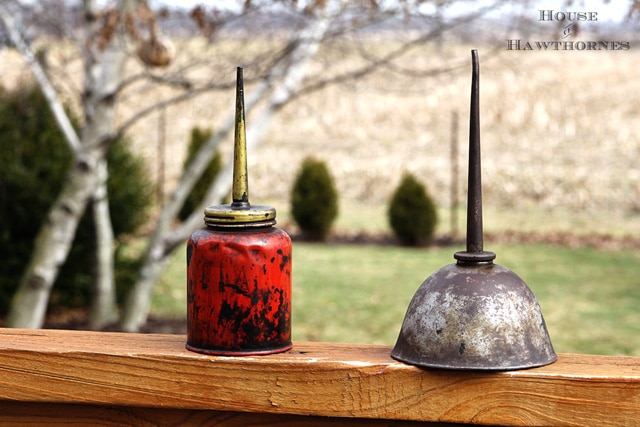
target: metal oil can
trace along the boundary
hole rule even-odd
[[[250,205],[248,197],[248,189],[242,68],[238,68],[236,96],[236,124],[234,144],[234,174],[231,204],[213,205],[205,208],[205,227],[195,231],[187,243],[187,349],[206,354],[235,356],[268,354],[282,352],[291,348],[291,284],[292,242],[287,233],[275,227],[276,210],[272,206]]]

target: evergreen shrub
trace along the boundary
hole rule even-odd
[[[333,181],[325,162],[311,158],[305,158],[295,179],[291,194],[291,213],[304,238],[314,241],[321,241],[325,240],[338,213],[338,195]]]
[[[403,245],[415,246],[427,243],[432,237],[434,233],[438,218],[435,204],[423,185],[410,173],[405,173],[400,183],[396,189],[389,204],[388,213],[389,223],[395,235]]]

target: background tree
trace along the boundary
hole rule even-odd
[[[491,9],[473,6],[469,14],[458,14],[449,20],[441,18],[442,9],[454,2],[444,2],[438,13],[438,25],[425,25],[435,13],[418,1],[404,1],[384,7],[374,2],[318,1],[302,5],[294,1],[278,2],[275,7],[269,2],[247,2],[239,12],[200,7],[190,11],[194,25],[179,25],[182,29],[192,28],[213,45],[220,31],[241,28],[261,35],[261,50],[236,49],[227,53],[224,61],[203,56],[200,50],[176,49],[162,36],[160,19],[167,14],[163,11],[152,11],[144,0],[118,0],[99,8],[95,0],[84,0],[80,9],[50,0],[24,4],[11,0],[0,4],[0,20],[13,44],[21,53],[42,88],[73,153],[73,163],[59,196],[47,214],[47,227],[41,228],[32,255],[13,301],[9,322],[11,326],[38,327],[42,325],[53,283],[67,255],[81,216],[90,201],[96,228],[99,277],[98,295],[113,295],[113,232],[108,213],[106,154],[115,140],[136,124],[158,110],[209,92],[228,93],[234,86],[232,68],[241,63],[245,68],[245,83],[250,86],[246,103],[247,115],[252,114],[247,137],[249,149],[260,141],[275,114],[292,100],[332,84],[344,84],[381,69],[410,74],[416,78],[425,78],[450,71],[451,65],[437,69],[411,70],[399,65],[415,48],[435,39],[443,32],[469,22]],[[157,215],[150,232],[137,280],[128,294],[121,319],[124,330],[136,330],[145,322],[154,285],[173,251],[201,224],[202,211],[205,206],[224,197],[229,188],[232,162],[228,160],[194,212],[183,221],[177,220],[179,212],[191,190],[214,156],[221,141],[227,140],[234,123],[231,111],[195,155]],[[400,45],[374,53],[357,42],[357,34],[378,25],[414,22],[416,30]],[[72,46],[59,63],[43,69],[41,62],[47,55],[36,56],[32,46],[25,36],[28,23]],[[358,55],[363,61],[345,69],[330,69],[333,62],[318,60],[315,67],[309,66],[322,45],[344,45],[345,53]],[[163,95],[147,105],[135,105],[122,119],[115,120],[116,106],[153,88],[164,88]],[[58,100],[64,93],[82,113],[80,130],[76,134]],[[69,67],[78,61],[82,62],[83,84],[79,89],[67,79],[55,79],[56,75],[70,76]]]
[[[59,196],[48,211],[46,222],[37,235],[33,253],[14,298],[8,321],[10,326],[38,327],[42,325],[53,285],[62,265],[67,257],[81,217],[91,199],[96,230],[97,271],[96,298],[103,301],[97,305],[104,308],[104,319],[95,319],[98,324],[109,322],[112,312],[114,291],[113,234],[108,206],[106,155],[110,146],[119,137],[114,130],[114,101],[124,77],[124,64],[128,54],[121,46],[132,33],[131,19],[118,19],[118,17],[131,17],[139,3],[134,0],[122,0],[117,8],[100,15],[95,1],[86,0],[83,4],[87,24],[83,51],[85,83],[81,103],[84,115],[84,125],[78,135],[71,124],[45,71],[36,58],[30,45],[26,42],[6,4],[0,7],[0,17],[15,46],[20,50],[30,66],[48,101],[74,155],[73,162]]]

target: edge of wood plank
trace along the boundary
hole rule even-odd
[[[640,417],[640,358],[623,356],[604,356],[560,354],[557,362],[543,367],[519,371],[489,372],[452,371],[418,368],[395,361],[389,355],[390,347],[377,345],[297,342],[290,352],[266,356],[236,357],[207,356],[185,350],[186,335],[136,334],[77,331],[0,329],[0,400],[48,403],[73,403],[262,413],[466,423],[514,425],[625,425]]]

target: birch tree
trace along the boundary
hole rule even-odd
[[[233,90],[235,82],[227,78],[213,78],[202,81],[189,77],[190,68],[205,59],[196,58],[164,73],[153,72],[152,66],[168,66],[172,57],[170,45],[162,42],[156,14],[148,6],[145,0],[118,0],[108,8],[98,9],[94,0],[83,0],[82,5],[86,19],[78,44],[84,66],[84,83],[79,98],[85,121],[78,135],[67,122],[56,92],[19,29],[6,3],[0,6],[0,19],[44,91],[75,156],[72,169],[38,236],[34,252],[15,296],[9,319],[9,326],[37,328],[43,325],[49,295],[57,274],[68,253],[79,220],[90,201],[100,232],[96,234],[101,249],[100,278],[92,323],[95,328],[113,320],[115,311],[113,287],[112,234],[107,209],[108,198],[104,184],[106,177],[106,153],[113,141],[127,132],[134,124],[166,106],[182,102],[208,92]],[[259,144],[270,123],[280,109],[296,98],[330,85],[357,79],[382,68],[395,69],[398,60],[409,55],[413,47],[435,40],[442,32],[475,19],[491,8],[476,9],[459,18],[423,29],[396,48],[377,56],[360,50],[364,61],[361,65],[329,76],[308,66],[322,46],[342,36],[398,15],[422,14],[421,2],[401,1],[391,7],[382,8],[375,2],[351,2],[334,0],[309,2],[300,6],[296,1],[270,2],[246,2],[239,15],[222,15],[203,8],[193,9],[192,15],[200,31],[200,37],[209,37],[214,44],[216,28],[253,11],[270,7],[283,8],[298,18],[295,25],[286,25],[289,37],[264,54],[252,60],[254,86],[248,94],[245,106],[248,115],[255,108],[255,117],[247,130],[248,148]],[[181,223],[177,221],[177,215],[189,193],[222,142],[229,138],[234,123],[231,110],[229,116],[198,152],[179,179],[176,187],[163,205],[149,235],[139,278],[128,295],[121,319],[123,330],[137,331],[146,320],[154,287],[170,256],[202,222],[203,208],[226,195],[231,184],[232,163],[231,158],[201,202],[188,219]],[[122,94],[140,81],[172,88],[171,94],[148,105],[143,105],[118,123],[114,122],[114,112]],[[125,74],[125,65],[134,55],[148,67],[136,75]],[[411,75],[419,78],[450,71],[446,68],[410,71]]]
[[[126,37],[122,25],[113,29],[112,37],[106,41],[103,50],[87,43],[85,54],[85,77],[83,106],[85,123],[80,135],[76,134],[45,74],[35,58],[30,46],[25,42],[5,5],[0,8],[0,18],[14,43],[26,59],[44,92],[74,154],[74,161],[61,192],[48,213],[46,221],[39,231],[32,256],[17,290],[9,315],[8,324],[15,327],[36,328],[42,326],[52,286],[58,273],[68,254],[79,222],[92,195],[97,194],[95,215],[98,223],[110,229],[108,211],[103,208],[108,201],[106,193],[106,154],[110,144],[114,141],[114,98],[123,77],[123,68],[126,54],[118,44],[122,42],[121,37]],[[84,2],[86,14],[89,18],[97,16],[94,2],[88,0]],[[123,0],[120,5],[122,12],[129,13],[135,6],[135,0]],[[99,239],[100,244],[110,248],[110,236],[108,232]],[[91,24],[89,32],[96,29]]]

